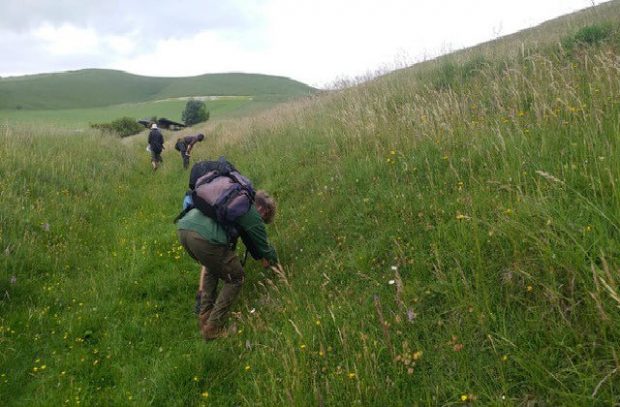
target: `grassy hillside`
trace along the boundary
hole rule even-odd
[[[574,13],[547,21],[535,27],[524,30],[468,48],[456,51],[444,56],[414,65],[387,75],[399,75],[401,71],[408,72],[412,70],[419,72],[429,71],[429,76],[437,72],[438,66],[440,71],[450,69],[449,65],[456,64],[469,71],[477,69],[482,62],[491,61],[500,64],[504,61],[519,58],[524,58],[531,54],[548,54],[550,47],[555,52],[566,47],[563,42],[584,27],[595,25],[605,25],[614,26],[620,19],[620,2],[615,0],[606,2],[595,7],[590,7]]]
[[[148,102],[132,103],[93,108],[58,109],[48,110],[0,110],[0,123],[6,122],[13,127],[30,126],[45,126],[85,130],[92,123],[110,122],[120,117],[127,116],[137,119],[153,117],[164,117],[177,122],[182,122],[182,113],[186,106],[187,100],[174,99],[155,102]],[[256,105],[260,103],[255,99],[246,97],[232,97],[219,100],[205,101],[208,110],[211,118],[216,119],[228,116],[240,110],[245,109],[247,105]]]
[[[0,79],[0,109],[34,109],[39,110],[81,108],[116,105],[123,103],[134,103],[189,96],[239,96],[276,95],[292,97],[312,93],[314,89],[299,82],[287,78],[264,75],[235,73],[223,74],[210,74],[192,77],[178,78],[145,77],[112,70],[89,69],[77,71],[4,78]]]
[[[620,191],[620,75],[617,62],[620,46],[617,22],[596,41],[576,43],[592,26],[567,31],[561,39],[571,47],[538,44],[512,56],[436,64],[404,71],[343,91],[306,99],[242,120],[211,122],[204,129],[209,138],[195,149],[193,159],[226,156],[259,187],[272,192],[279,201],[279,213],[268,231],[287,273],[276,277],[251,260],[246,268],[246,284],[231,320],[231,337],[208,343],[201,341],[192,310],[199,269],[179,246],[171,220],[180,209],[187,175],[174,151],[165,150],[163,170],[152,174],[142,138],[127,144],[93,135],[78,138],[42,130],[16,133],[5,126],[0,135],[0,404],[12,406],[52,405],[381,406],[419,405],[610,406],[620,398],[620,313]]]

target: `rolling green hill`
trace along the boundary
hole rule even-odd
[[[296,81],[287,78],[266,75],[237,73],[208,74],[199,76],[178,78],[146,77],[113,70],[87,69],[76,71],[4,78],[0,79],[0,109],[25,110],[40,110],[82,108],[116,105],[123,103],[137,103],[178,97],[199,96],[267,96],[294,97],[314,93],[315,89]]]

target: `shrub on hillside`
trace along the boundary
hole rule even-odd
[[[583,27],[577,31],[574,35],[567,37],[562,40],[562,45],[566,50],[570,51],[578,45],[597,45],[611,37],[613,30],[612,26],[608,24],[595,24]]]
[[[197,123],[204,122],[208,120],[210,115],[209,111],[207,111],[205,103],[199,100],[191,99],[187,102],[185,109],[182,113],[182,119],[185,124],[189,126]]]
[[[575,40],[578,42],[591,45],[599,43],[609,37],[612,31],[611,26],[607,25],[592,25],[584,27],[578,31],[575,35]]]
[[[112,133],[117,135],[122,138],[136,134],[140,132],[144,129],[135,119],[128,117],[123,117],[113,121],[109,123],[97,123],[89,125],[93,128],[106,132]]]
[[[445,58],[439,66],[437,70],[433,72],[433,76],[432,83],[434,88],[439,89],[447,89],[452,88],[458,85],[461,85],[472,77],[483,67],[489,62],[481,55],[477,55],[461,63],[457,63]]]

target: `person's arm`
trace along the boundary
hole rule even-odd
[[[187,149],[185,154],[189,156],[194,145],[195,145],[197,141],[198,140],[194,138],[189,144]]]
[[[239,228],[240,236],[253,258],[257,260],[262,260],[263,266],[275,265],[278,264],[278,259],[277,254],[273,246],[269,243],[265,226],[255,206],[251,206],[250,210],[239,218],[236,223]]]

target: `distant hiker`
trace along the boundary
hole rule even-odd
[[[180,152],[183,162],[183,166],[186,170],[189,166],[189,161],[192,149],[197,142],[201,142],[204,138],[204,134],[199,134],[195,136],[188,136],[178,139],[175,145],[175,149]]]
[[[149,149],[151,153],[151,161],[154,172],[163,161],[161,155],[164,148],[164,140],[163,136],[159,130],[156,123],[152,123],[148,138],[148,143]]]
[[[251,184],[243,184],[247,179],[241,175],[230,165],[231,171],[210,171],[198,179],[194,187],[192,206],[181,214],[177,224],[178,238],[188,254],[202,265],[201,276],[204,280],[201,284],[202,292],[199,317],[201,333],[205,340],[215,339],[225,335],[224,327],[231,307],[239,294],[244,280],[244,271],[240,260],[235,251],[237,241],[240,237],[247,249],[254,259],[262,261],[263,268],[274,267],[276,271],[281,271],[276,252],[268,240],[265,225],[273,221],[276,210],[276,203],[265,191],[258,191],[254,194]],[[208,202],[202,198],[210,194],[225,194],[230,198],[224,203],[220,204],[216,196],[210,212]],[[223,286],[218,294],[217,287],[220,279],[223,280]],[[221,158],[220,163],[229,164]],[[240,179],[244,180],[240,183],[236,183]],[[208,217],[204,212],[211,213]]]

